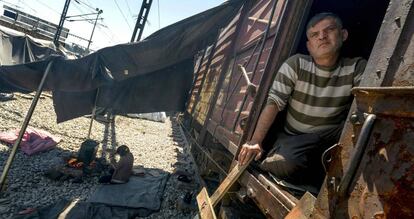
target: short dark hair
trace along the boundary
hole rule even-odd
[[[324,13],[319,13],[313,16],[309,21],[306,27],[306,32],[312,27],[314,26],[321,21],[327,18],[331,18],[335,20],[336,24],[337,24],[339,29],[341,29],[343,28],[343,24],[342,21],[339,16],[331,12],[322,12]]]
[[[128,152],[129,154],[129,150],[128,146],[124,145],[122,145],[118,147],[116,151],[116,153],[120,155],[121,156],[123,156],[127,154]]]

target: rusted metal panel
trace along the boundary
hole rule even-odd
[[[311,216],[316,198],[311,194],[307,192],[301,197],[301,198],[298,203],[290,212],[285,218],[286,219],[306,219],[310,217]]]
[[[413,76],[406,75],[412,81],[406,84],[399,80],[405,78],[396,78],[396,76],[406,74],[400,71],[407,68],[412,70],[413,69],[407,66],[412,66],[413,58],[413,41],[412,43],[414,27],[413,13],[413,0],[395,0],[390,2],[382,25],[364,73],[364,77],[361,82],[361,86],[374,86],[378,87],[383,86],[392,86],[393,84],[399,82],[394,86],[405,86],[412,85]]]
[[[385,80],[393,83],[391,85],[385,84],[385,86],[414,86],[414,24],[414,9],[412,8],[407,17],[403,33],[402,34],[401,39],[396,50],[397,50],[391,59],[390,64],[391,72],[395,72],[395,74],[387,74]],[[395,18],[396,22],[398,22],[398,18]]]
[[[360,176],[357,182],[348,202],[354,204],[350,208],[350,215],[358,214],[365,218],[377,217],[379,215],[384,215],[384,218],[414,218],[414,183],[413,179],[414,173],[414,120],[391,117],[388,118],[384,117],[377,125],[373,135],[373,139],[366,157],[364,157],[365,164],[361,166]],[[389,127],[395,127],[395,130],[389,130]],[[390,132],[383,132],[388,129]]]
[[[391,1],[366,68],[360,86],[369,87],[392,86],[412,86],[414,83],[413,71],[414,61],[413,35],[414,31],[414,8],[412,0],[398,0]],[[361,202],[359,194],[355,199],[351,198],[357,193],[353,192],[350,199],[337,197],[336,189],[343,176],[344,168],[348,164],[350,157],[353,153],[355,140],[357,139],[360,127],[351,123],[349,115],[340,140],[340,145],[334,152],[327,176],[317,199],[315,209],[313,214],[314,218],[345,217],[357,216],[357,218],[374,216],[374,212],[366,211],[370,214],[360,213],[364,211],[356,203]],[[357,98],[361,100],[358,104],[358,109],[355,102],[351,109],[350,114],[361,112],[372,112],[380,115],[379,125],[385,122],[387,116],[393,114],[395,118],[404,117],[406,121],[411,120],[413,114],[412,101],[401,103],[395,103],[396,95],[402,95],[405,91],[395,89],[391,91],[390,88],[381,88],[382,92],[369,90],[356,92]],[[374,188],[370,186],[367,194],[364,186],[358,186],[362,193],[371,195],[383,201],[384,195],[389,196],[392,194],[372,193]],[[398,123],[394,122],[388,122],[389,126],[384,128],[383,133],[391,133],[398,129]],[[384,167],[389,168],[396,163],[384,163]],[[379,164],[374,172],[384,168]],[[380,182],[387,182],[379,174]],[[392,172],[387,171],[383,173],[383,177]],[[377,159],[372,157],[364,157],[364,159]],[[392,184],[387,183],[383,186],[389,186]],[[404,133],[404,129],[397,131]]]
[[[414,102],[414,87],[395,89],[391,88],[383,89],[359,89],[357,97],[358,110],[377,112],[377,120],[361,164],[357,172],[357,176],[348,198],[338,200],[338,206],[335,212],[335,217],[340,217],[349,216],[353,218],[383,218],[414,218],[414,212],[414,172],[414,117],[413,119],[414,108],[408,109],[404,107],[405,103]],[[382,102],[384,98],[385,100],[396,109],[400,106],[409,112],[401,114],[401,110],[396,110],[395,115],[389,108],[383,109],[384,104],[376,104],[376,101]]]
[[[357,104],[357,110],[363,112],[372,113],[377,115],[386,116],[393,116],[407,118],[414,118],[414,102],[412,97],[414,94],[414,87],[413,86],[409,87],[359,87],[354,89],[353,93],[356,98]]]
[[[328,175],[328,180],[318,198],[317,208],[314,213],[315,218],[337,217],[368,218],[374,218],[383,215],[379,218],[410,218],[414,216],[414,206],[407,200],[413,200],[414,196],[413,182],[414,170],[414,145],[412,144],[414,135],[414,108],[412,104],[414,100],[414,87],[377,87],[373,88],[356,88],[353,92],[356,97],[356,109],[354,115],[362,113],[373,113],[377,114],[377,120],[365,153],[362,159],[349,195],[345,196],[339,196],[334,181],[340,181],[341,177]],[[353,119],[353,130],[358,130],[358,120]],[[324,215],[322,210],[328,211],[329,215]],[[331,168],[338,168],[338,166],[331,166]],[[327,199],[328,197],[329,202],[322,202]],[[347,140],[352,142],[352,137]],[[338,180],[332,180],[334,176]]]

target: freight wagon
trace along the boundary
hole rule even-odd
[[[283,184],[253,165],[246,170],[216,208],[216,213],[223,218],[239,217],[260,218],[414,218],[414,130],[414,37],[414,8],[412,0],[366,0],[352,1],[316,0],[248,0],[228,25],[220,31],[214,43],[199,51],[194,68],[194,79],[186,109],[182,117],[182,125],[191,140],[191,150],[203,180],[211,189],[210,194],[236,163],[236,159],[240,146],[251,138],[261,111],[265,104],[268,91],[279,67],[289,56],[298,53],[307,53],[306,47],[305,26],[310,17],[319,12],[333,12],[341,17],[350,37],[343,47],[342,54],[351,57],[361,56],[368,60],[360,86],[353,89],[354,100],[339,142],[328,149],[321,158],[326,172],[325,181],[320,188],[303,185]],[[265,151],[269,150],[275,140],[274,134],[280,129],[283,115],[278,115],[264,143]]]

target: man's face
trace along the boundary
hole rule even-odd
[[[316,24],[312,27],[308,29],[307,34],[308,41],[307,42],[307,46],[308,50],[313,58],[326,58],[332,56],[334,56],[338,54],[343,42],[347,39],[348,33],[345,29],[340,29],[333,18],[327,17]]]

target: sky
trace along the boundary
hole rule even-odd
[[[95,13],[97,8],[104,10],[100,17],[104,19],[99,21],[95,30],[90,48],[94,50],[113,45],[122,43],[126,43],[130,41],[138,14],[142,4],[142,0],[71,0],[68,11],[67,16]],[[154,32],[173,23],[223,3],[226,0],[153,0],[145,27],[142,39]],[[4,4],[33,15],[56,24],[58,24],[66,0],[0,0],[1,12],[2,14]],[[89,39],[91,35],[93,27],[93,22],[97,15],[89,15],[87,16],[69,18],[72,19],[92,19],[89,21],[64,21],[64,27],[69,28],[69,32],[85,39]],[[88,41],[68,36],[66,43],[76,43],[87,48]]]

